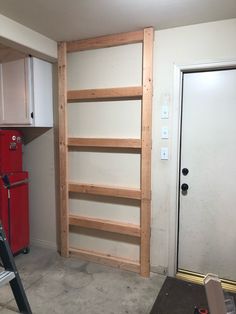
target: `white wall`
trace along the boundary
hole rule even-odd
[[[41,135],[39,132],[39,136],[24,146],[23,158],[24,170],[29,171],[29,205],[30,213],[29,211],[30,219],[30,243],[55,249],[57,248],[57,228],[56,223],[57,219],[56,210],[56,195],[55,172],[55,164],[54,151],[55,147],[54,142],[54,130],[50,129]],[[30,133],[29,129],[26,133]]]
[[[174,121],[173,117],[177,118],[175,111],[179,108],[173,108],[173,93],[174,71],[174,65],[187,65],[205,63],[218,62],[224,60],[236,60],[236,43],[234,39],[236,32],[236,19],[176,28],[159,31],[155,32],[154,65],[154,88],[153,111],[153,136],[152,189],[153,202],[152,203],[152,218],[151,263],[157,270],[161,270],[168,265],[168,255],[170,242],[169,235],[169,231],[170,212],[176,210],[170,207],[175,205],[171,196],[175,194],[176,186],[172,186],[172,178],[176,175],[172,173],[176,168],[175,160],[172,159],[173,153],[171,149],[176,146],[176,134],[172,133],[173,126],[178,121]],[[168,121],[160,120],[160,109],[166,96],[170,98],[170,117]],[[170,159],[167,161],[160,161],[160,146],[168,146],[170,150]],[[161,140],[160,131],[162,126],[168,125],[170,130],[170,140]]]

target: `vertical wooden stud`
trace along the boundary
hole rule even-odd
[[[141,191],[142,195],[141,202],[141,216],[140,220],[141,228],[141,238],[140,255],[141,271],[140,269],[141,276],[148,277],[150,274],[150,238],[151,208],[151,143],[152,121],[152,105],[153,83],[153,32],[153,28],[144,28],[143,55],[143,89],[142,112],[142,125],[141,138],[142,142],[141,165]]]
[[[67,50],[65,41],[58,43],[58,75],[59,97],[59,151],[60,183],[60,237],[60,246],[61,256],[68,257],[69,253],[69,249],[68,238],[69,234],[68,201],[68,164],[67,141],[67,75],[66,71],[67,59]]]

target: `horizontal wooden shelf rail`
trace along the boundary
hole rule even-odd
[[[83,227],[84,228],[93,229],[110,232],[114,233],[127,235],[140,238],[140,226],[138,225],[108,220],[89,217],[84,217],[71,214],[69,216],[69,224],[75,226]]]
[[[140,189],[136,189],[126,188],[105,186],[101,185],[87,184],[81,183],[69,182],[68,187],[69,192],[82,193],[95,195],[108,196],[116,197],[120,198],[124,198],[140,200],[141,198],[141,191]]]
[[[89,261],[102,264],[109,266],[116,267],[121,269],[135,272],[139,273],[140,271],[140,263],[136,261],[131,260],[124,258],[116,257],[111,255],[93,251],[89,250],[78,249],[70,246],[69,251],[72,255],[75,255],[87,261]]]
[[[75,147],[94,147],[115,148],[122,148],[137,149],[141,149],[141,140],[139,139],[135,139],[131,138],[127,139],[111,138],[83,138],[69,137],[67,142],[68,146]]]
[[[105,88],[101,89],[96,89],[74,90],[69,90],[67,93],[67,101],[70,102],[94,101],[100,101],[119,100],[140,99],[141,99],[143,94],[143,90],[142,86],[131,86],[129,87]]]
[[[138,31],[134,32],[122,33],[119,34],[103,36],[98,37],[79,40],[67,42],[66,44],[68,53],[73,52],[88,50],[118,46],[127,44],[131,44],[143,42],[144,36],[144,32],[142,31]]]

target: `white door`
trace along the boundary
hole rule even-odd
[[[184,270],[204,274],[211,272],[217,274],[222,278],[236,281],[236,69],[230,69],[193,73],[185,73],[183,79],[182,116],[181,152],[180,161],[179,222],[178,261],[178,270]]]

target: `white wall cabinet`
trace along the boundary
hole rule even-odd
[[[26,58],[0,64],[0,126],[24,126],[47,127],[53,127],[53,107],[52,84],[52,65],[48,62],[32,57],[28,57]]]

